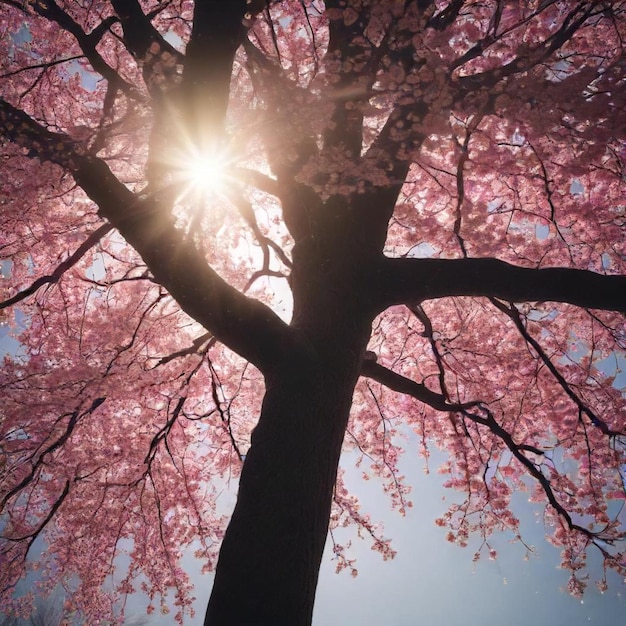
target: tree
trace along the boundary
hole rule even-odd
[[[471,531],[482,534],[486,551],[493,530],[519,531],[509,501],[512,490],[526,489],[544,508],[549,541],[563,548],[563,566],[571,570],[570,591],[582,593],[586,550],[599,549],[606,567],[626,575],[622,551],[626,409],[623,394],[613,383],[614,363],[625,346],[624,212],[626,3],[589,1],[411,0],[296,2],[145,0],[1,0],[2,253],[6,275],[2,308],[17,307],[11,323],[22,348],[5,359],[1,381],[3,603],[18,608],[26,599],[10,599],[36,538],[46,537],[46,578],[80,581],[72,601],[93,623],[110,616],[113,601],[101,590],[121,551],[130,554],[129,570],[115,591],[123,596],[140,585],[154,600],[173,586],[181,620],[190,600],[190,585],[177,563],[183,548],[195,542],[198,556],[217,571],[205,624],[310,624],[321,555],[329,527],[353,522],[364,529],[385,559],[394,555],[389,543],[346,491],[337,469],[342,446],[360,451],[366,472],[382,476],[394,507],[409,507],[408,488],[397,473],[401,427],[417,431],[425,458],[432,444],[448,450],[449,486],[465,492],[465,501],[437,520],[461,546]],[[221,479],[239,479],[238,501],[228,525],[216,512]],[[350,564],[341,545],[335,545],[340,567]]]

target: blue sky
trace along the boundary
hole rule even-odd
[[[475,537],[465,549],[445,541],[446,530],[435,525],[433,520],[446,510],[455,493],[442,487],[443,478],[434,472],[428,475],[423,474],[423,463],[415,454],[407,455],[402,468],[414,488],[412,496],[414,506],[403,519],[379,504],[376,511],[385,521],[386,535],[392,537],[398,554],[393,561],[384,563],[373,553],[363,550],[358,578],[354,580],[346,575],[334,577],[327,561],[321,577],[314,626],[337,626],[344,624],[412,626],[418,623],[430,626],[461,626],[501,624],[524,626],[528,624],[559,626],[608,625],[625,623],[626,597],[623,582],[618,576],[612,576],[609,591],[602,594],[592,585],[581,602],[559,589],[567,585],[568,573],[558,568],[559,552],[545,541],[543,524],[538,514],[542,507],[528,503],[527,494],[515,494],[514,511],[520,516],[522,535],[525,541],[534,546],[536,555],[525,561],[526,549],[519,543],[511,543],[511,536],[497,535],[492,542],[498,551],[498,558],[492,562],[485,556],[475,564],[471,557],[480,544]],[[375,502],[381,502],[367,483],[362,498],[364,503],[373,496]],[[601,572],[597,558],[591,558],[597,572]]]
[[[361,500],[363,509],[385,524],[385,536],[391,538],[398,553],[394,560],[385,562],[353,533],[352,555],[357,557],[358,577],[352,578],[348,572],[336,573],[331,550],[327,547],[321,570],[313,622],[314,626],[379,626],[383,624],[393,626],[471,626],[475,625],[546,626],[620,625],[626,623],[626,586],[616,574],[609,578],[609,590],[602,595],[592,583],[582,600],[574,598],[561,589],[567,586],[568,572],[558,568],[559,552],[545,541],[543,524],[540,520],[541,507],[527,502],[527,494],[514,494],[515,512],[519,515],[524,540],[535,547],[535,554],[525,561],[526,549],[519,543],[510,543],[511,536],[497,535],[492,542],[498,551],[498,558],[493,562],[485,555],[478,563],[472,563],[472,557],[480,542],[474,537],[466,549],[446,542],[446,530],[436,526],[433,520],[445,511],[455,496],[455,492],[442,488],[443,478],[434,472],[426,476],[415,444],[402,461],[401,468],[414,488],[412,495],[413,506],[404,518],[391,509],[376,480],[365,482],[346,464],[346,481]],[[212,577],[194,573],[198,615],[188,625],[201,626]],[[599,560],[591,552],[592,573],[601,571]],[[189,572],[200,570],[190,558],[187,562]],[[168,620],[156,618],[152,623],[166,625]],[[433,454],[430,467],[436,467],[437,455]]]

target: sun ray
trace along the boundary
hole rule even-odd
[[[225,169],[225,164],[218,154],[205,154],[199,153],[189,160],[190,161],[186,170],[189,184],[202,192],[208,193],[219,189],[226,174]]]
[[[185,205],[189,208],[202,204],[210,196],[227,196],[229,187],[237,182],[233,172],[240,154],[233,146],[232,138],[224,134],[200,130],[197,134],[193,134],[189,127],[173,107],[168,118],[173,127],[167,135],[167,141],[164,137],[155,145],[156,149],[150,158],[159,165],[158,171],[164,174],[156,184],[164,189],[173,186],[176,190],[176,204],[180,207]]]
[[[206,198],[211,195],[223,196],[227,194],[228,186],[235,183],[231,172],[234,159],[232,154],[228,147],[213,146],[203,149],[191,145],[186,147],[177,154],[173,168],[175,172],[176,183],[180,188],[179,201],[190,199]]]

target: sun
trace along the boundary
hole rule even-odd
[[[200,226],[209,209],[212,215],[231,197],[233,185],[238,185],[233,170],[235,163],[235,156],[229,146],[212,145],[200,147],[189,142],[176,152],[170,151],[170,182],[176,192],[174,212],[178,218],[182,219],[187,233],[194,233]]]
[[[181,156],[178,166],[180,180],[183,188],[183,195],[196,197],[214,194],[223,195],[226,191],[230,178],[229,171],[232,167],[233,159],[232,155],[227,149],[216,147],[211,147],[202,150],[194,147],[184,152]]]
[[[207,142],[203,146],[188,139],[171,148],[163,162],[169,169],[171,178],[165,184],[173,184],[177,190],[177,200],[179,204],[191,204],[203,203],[210,198],[229,196],[229,188],[237,182],[234,172],[236,165],[237,155],[230,144],[226,142]]]
[[[207,193],[218,192],[222,189],[227,177],[227,161],[224,155],[217,153],[198,153],[189,156],[188,161],[184,170],[184,176],[187,180],[187,184],[192,188],[191,190],[205,194]]]

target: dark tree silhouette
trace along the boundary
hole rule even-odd
[[[178,563],[182,550],[196,540],[197,555],[217,571],[205,624],[310,625],[318,573],[329,524],[359,524],[386,558],[394,553],[336,476],[342,446],[359,450],[401,511],[408,505],[408,488],[398,474],[399,428],[412,428],[424,444],[448,450],[449,486],[465,492],[465,500],[437,520],[461,546],[475,532],[518,531],[509,503],[512,490],[527,489],[544,504],[549,539],[563,549],[563,565],[571,570],[570,591],[581,593],[587,547],[601,551],[605,566],[625,575],[617,507],[624,498],[625,401],[613,379],[615,354],[624,350],[625,35],[625,2],[570,0],[507,2],[499,0],[264,1],[172,0],[0,0],[0,116],[3,309],[21,348],[3,364],[0,418],[3,604],[8,607],[34,541],[44,535],[55,574],[81,581],[70,601],[93,624],[113,611],[101,588],[120,550],[129,552],[130,564],[116,593],[133,593],[139,578],[152,601],[174,586],[181,617],[190,603],[190,585]],[[228,526],[217,512],[218,479],[239,477],[238,501]],[[341,566],[346,564],[342,545],[334,547]]]

